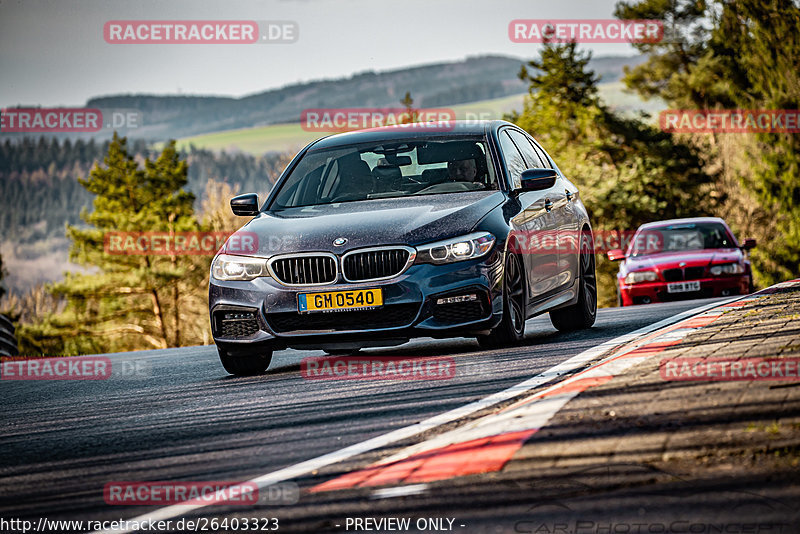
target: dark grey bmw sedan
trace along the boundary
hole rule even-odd
[[[523,339],[526,319],[548,311],[555,327],[563,331],[590,327],[595,321],[597,297],[591,224],[578,191],[543,148],[524,131],[502,120],[444,123],[420,123],[337,134],[312,142],[292,159],[262,206],[254,193],[237,196],[230,201],[235,214],[253,218],[236,234],[248,237],[251,248],[233,247],[230,239],[212,261],[209,296],[212,331],[223,367],[234,375],[260,374],[268,368],[274,349],[321,349],[331,354],[348,354],[365,347],[398,345],[414,337],[474,337],[485,347],[513,344]]]

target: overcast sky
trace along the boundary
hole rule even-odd
[[[40,1],[0,0],[0,106],[32,105],[43,106],[78,106],[95,96],[124,93],[183,94],[240,96],[297,82],[325,78],[337,78],[368,70],[380,71],[434,62],[459,60],[471,55],[499,54],[528,58],[536,56],[539,45],[511,43],[507,31],[512,19],[612,19],[615,0],[296,0],[228,1],[200,0],[175,1],[93,0],[60,0]],[[103,37],[103,24],[110,20],[277,20],[297,21],[300,38],[293,44],[230,44],[223,45],[107,44]],[[627,44],[582,45],[598,55],[631,55],[636,52]]]

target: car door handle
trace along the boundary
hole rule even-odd
[[[574,195],[572,192],[567,189],[566,191],[565,189],[566,198],[568,202],[571,201]]]
[[[549,199],[545,199],[545,201],[544,206],[546,211],[549,212],[552,210],[553,205],[552,201],[548,198]]]

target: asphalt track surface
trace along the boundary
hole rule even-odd
[[[523,346],[487,351],[468,339],[442,340],[420,339],[398,347],[366,350],[363,355],[424,356],[450,356],[456,360],[457,376],[449,380],[384,381],[362,380],[307,380],[300,377],[300,360],[307,356],[323,356],[321,352],[287,350],[276,353],[267,375],[237,379],[224,373],[213,345],[110,355],[138,366],[146,376],[95,381],[0,381],[3,407],[0,413],[0,518],[114,520],[148,514],[160,506],[109,506],[103,500],[103,487],[107,482],[174,480],[207,481],[244,481],[370,439],[464,405],[517,384],[593,346],[714,300],[704,300],[600,310],[595,326],[587,331],[565,334],[556,332],[546,315],[528,321]],[[428,487],[417,497],[385,498],[371,491],[301,495],[299,502],[289,506],[212,506],[197,512],[193,517],[278,517],[281,531],[354,531],[345,527],[346,518],[381,515],[454,518],[452,530],[464,532],[527,532],[526,511],[541,505],[542,491],[533,491],[519,480],[505,481],[469,477]],[[322,470],[293,480],[305,489],[337,474]],[[638,509],[633,501],[625,501],[634,512]],[[556,523],[546,530],[558,532]],[[485,491],[474,494],[477,484]],[[516,511],[503,510],[513,505]]]

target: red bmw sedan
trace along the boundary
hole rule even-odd
[[[750,263],[745,251],[756,246],[755,240],[747,238],[741,246],[725,222],[721,218],[704,217],[661,221],[644,224],[636,231],[626,251],[620,249],[610,250],[607,256],[613,261],[622,260],[617,277],[618,305],[623,306],[697,298],[706,298],[750,293],[754,290]]]

